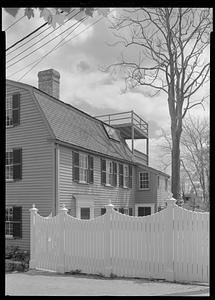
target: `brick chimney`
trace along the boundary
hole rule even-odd
[[[46,70],[38,72],[38,89],[39,89],[56,98],[59,99],[60,85],[60,73],[53,69],[49,69],[47,70]]]

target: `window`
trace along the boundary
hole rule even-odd
[[[21,238],[22,236],[22,207],[6,207],[5,214],[5,233],[6,237],[15,238]]]
[[[118,209],[119,212],[126,215],[132,216],[132,208],[125,207],[127,208],[123,207],[125,208],[122,207]]]
[[[90,208],[88,207],[81,207],[80,210],[80,218],[83,219],[90,219]]]
[[[15,94],[6,97],[6,127],[15,126],[20,124],[20,96],[19,94]]]
[[[86,154],[80,153],[79,156],[79,182],[87,182],[88,180],[88,156]]]
[[[10,181],[22,179],[22,149],[11,149],[13,150],[8,150],[6,153],[5,169],[5,173],[6,181]]]
[[[168,178],[165,178],[165,191],[169,190],[168,189]]]
[[[107,186],[117,186],[117,163],[109,160],[101,159],[101,183]]]
[[[73,181],[76,181],[80,183],[93,183],[94,176],[93,167],[93,157],[89,155],[82,153],[77,152],[73,152]]]
[[[120,141],[118,134],[115,128],[112,127],[105,124],[104,123],[104,127],[107,134],[109,138],[117,141]]]
[[[160,182],[160,178],[161,177],[157,176],[158,181],[157,185],[158,183],[158,187],[159,189]]]
[[[151,207],[138,207],[138,216],[144,216],[151,215]]]
[[[149,187],[149,173],[147,172],[142,172],[140,173],[139,174],[139,189],[148,189]]]
[[[128,165],[119,164],[119,186],[122,187],[132,188],[132,166]]]

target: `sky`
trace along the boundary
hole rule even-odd
[[[109,73],[103,71],[100,69],[116,62],[124,48],[120,45],[110,46],[116,40],[110,28],[110,24],[107,17],[100,20],[101,16],[90,17],[78,27],[77,20],[72,20],[63,25],[53,32],[53,26],[37,37],[35,32],[33,39],[18,49],[21,44],[6,52],[6,75],[8,79],[23,82],[38,87],[38,72],[44,70],[51,68],[57,70],[60,74],[60,100],[70,104],[84,111],[93,116],[112,113],[124,112],[132,110],[142,118],[149,123],[149,164],[150,166],[161,170],[160,153],[159,146],[163,141],[162,129],[166,131],[170,130],[170,121],[166,95],[162,94],[156,97],[151,97],[148,89],[140,88],[124,92],[125,84],[122,79],[114,77]],[[23,16],[24,10],[21,8],[15,18],[2,9],[2,30],[6,30],[6,49],[44,23],[44,19],[39,17],[39,11],[35,11],[35,17],[30,19],[25,17],[12,26],[13,23]],[[200,106],[193,108],[190,113],[200,117],[209,116],[209,105],[205,103],[205,110]],[[196,97],[200,97],[209,95],[209,85],[206,85],[200,89]],[[144,143],[139,140],[134,143],[137,150],[144,151]],[[122,10],[112,8],[112,14],[117,15]],[[70,31],[65,30],[73,25],[74,31],[71,35],[67,36]],[[63,39],[64,44],[54,51],[52,49],[61,43]],[[46,55],[37,65],[36,62],[45,55]],[[34,60],[36,65],[27,66],[34,62]],[[136,54],[131,50],[131,56]],[[32,50],[34,53],[27,56]],[[171,170],[166,170],[169,175]]]

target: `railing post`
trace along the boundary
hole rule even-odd
[[[166,213],[165,218],[165,226],[164,245],[165,245],[164,250],[164,256],[165,254],[164,260],[164,265],[165,279],[168,281],[174,281],[174,226],[174,207],[176,200],[177,199],[171,198],[166,201],[167,203]]]
[[[59,210],[59,215],[60,219],[59,221],[60,225],[58,229],[60,233],[59,250],[59,256],[60,256],[59,260],[60,262],[57,267],[57,272],[61,273],[65,273],[65,220],[68,210],[63,203],[62,209],[61,207]]]
[[[114,206],[114,205],[110,203],[111,204],[105,205],[106,211],[105,218],[106,216],[105,223],[105,266],[104,275],[109,277],[111,275],[112,271],[112,267],[111,250],[111,243],[112,245],[111,238],[111,229],[112,213],[112,209]]]
[[[38,210],[39,209],[35,208],[35,204],[33,204],[31,209],[29,209],[30,213],[30,257],[29,268],[32,269],[36,268],[36,259],[35,255],[36,245],[36,238],[35,234],[36,224],[36,217]]]

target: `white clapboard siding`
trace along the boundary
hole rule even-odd
[[[62,208],[59,214],[54,217],[41,217],[34,207],[31,211],[31,260],[30,266],[34,268],[54,271],[62,273],[66,272],[79,271],[90,274],[103,274],[107,276],[114,274],[118,276],[148,278],[195,282],[209,282],[209,214],[192,212],[179,207],[169,200],[170,201],[166,209],[154,214],[143,217],[136,217],[124,215],[114,210],[112,205],[106,205],[107,210],[105,214],[90,220],[81,220],[68,215],[66,208]]]

